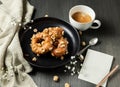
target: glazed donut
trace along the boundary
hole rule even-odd
[[[52,39],[57,39],[61,38],[64,34],[64,32],[62,28],[58,27],[54,27],[52,28],[48,28],[49,32],[49,36],[50,35]]]
[[[51,37],[54,42],[56,38],[57,39],[61,38],[64,34],[64,30],[60,27],[48,27],[50,28],[46,28],[42,31],[45,33],[49,34]]]
[[[48,52],[51,52],[51,55],[55,57],[60,57],[61,59],[65,58],[63,56],[68,53],[68,48],[67,50],[68,46],[68,42],[67,39],[63,37],[64,33],[64,30],[60,27],[51,27],[43,29],[43,31],[41,32],[39,32],[33,35],[31,39],[31,43],[30,45],[33,52],[38,55],[44,54]]]
[[[51,55],[57,57],[59,57],[63,59],[63,55],[67,54],[68,52],[67,47],[68,49],[68,42],[66,38],[62,37],[61,38],[57,40],[56,44],[54,46],[53,50],[51,51]],[[57,45],[57,46],[56,47],[56,45]]]
[[[53,43],[51,37],[47,34],[42,32],[38,32],[38,33],[32,36],[31,40],[31,44],[30,44],[32,51],[36,54],[40,55],[52,50],[53,48],[53,44],[52,46]]]

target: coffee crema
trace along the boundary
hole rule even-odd
[[[75,12],[72,16],[73,19],[78,22],[83,23],[87,23],[91,21],[92,21],[92,19],[90,15],[83,12]]]

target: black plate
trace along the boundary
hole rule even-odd
[[[27,61],[32,65],[36,67],[43,68],[54,68],[59,67],[63,65],[64,65],[70,61],[70,57],[73,55],[74,55],[79,51],[80,47],[80,38],[78,32],[69,24],[61,20],[56,18],[47,17],[44,17],[36,19],[31,23],[29,23],[25,25],[27,29],[22,33],[22,36],[20,31],[20,33],[19,37],[20,35],[21,46],[24,54],[25,54],[24,56]],[[62,27],[64,29],[65,33],[64,32],[64,37],[66,37],[69,43],[68,46],[68,52],[69,52],[68,54],[64,56],[64,60],[60,60],[59,58],[56,58],[50,55],[52,54],[49,53],[45,54],[38,57],[31,51],[30,43],[31,41],[30,39],[34,33],[33,30],[35,28],[39,29],[37,30],[39,31],[43,31],[44,28],[52,27],[56,27],[54,26]],[[37,58],[37,61],[35,62],[32,61],[32,58],[35,57]],[[33,29],[28,29],[31,28]]]

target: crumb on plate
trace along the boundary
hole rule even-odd
[[[32,30],[35,32],[35,34],[38,30],[36,28]]]
[[[25,56],[29,56],[29,54],[24,54]]]
[[[33,56],[32,61],[36,62],[38,60],[36,59],[38,58],[34,57]]]

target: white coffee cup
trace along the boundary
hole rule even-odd
[[[78,29],[79,30],[84,31],[90,28],[93,29],[97,29],[101,26],[101,22],[99,20],[95,20],[96,15],[94,10],[91,8],[85,5],[77,5],[73,7],[72,7],[69,12],[69,20],[72,26]],[[73,19],[72,16],[75,12],[76,13],[77,12],[82,12],[88,14],[91,18],[93,20],[89,21],[91,22],[81,23]],[[94,26],[91,24],[96,23],[97,25],[98,26]]]

